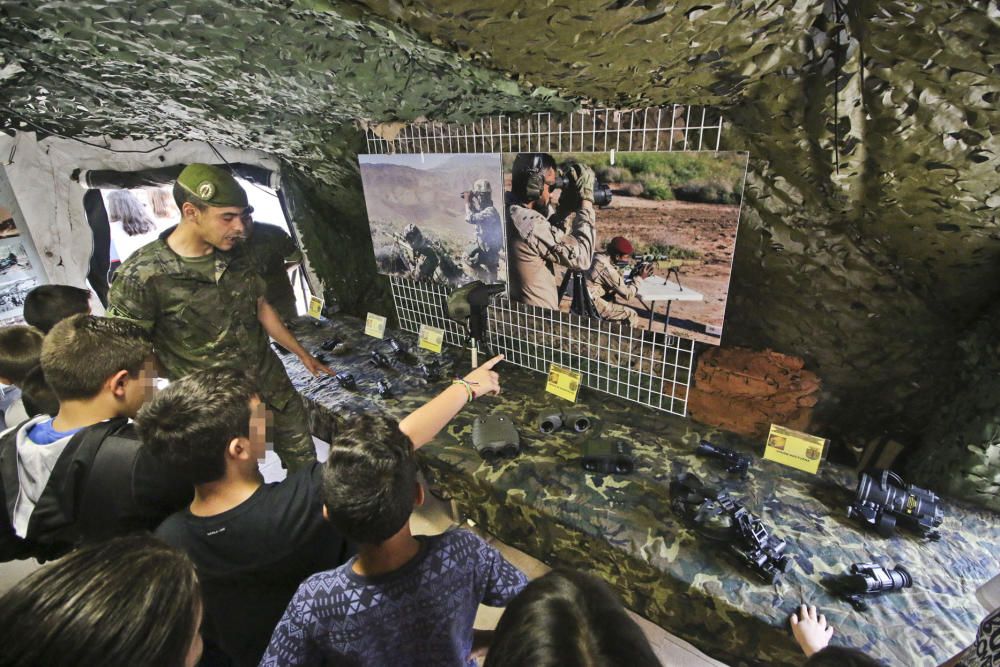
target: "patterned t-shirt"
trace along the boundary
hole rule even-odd
[[[974,644],[963,653],[956,667],[1000,667],[1000,610],[999,608],[985,618],[981,624]]]
[[[355,558],[336,569],[316,574],[303,581],[276,628],[260,666],[318,665],[396,667],[475,665],[470,659],[473,625],[478,605],[504,606],[526,586],[526,577],[483,540],[469,531],[455,530],[436,536],[417,536],[421,543],[420,553],[398,570],[375,577],[363,577],[352,570]]]

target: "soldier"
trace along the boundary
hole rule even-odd
[[[122,265],[110,293],[109,315],[131,319],[150,332],[158,356],[169,376],[177,379],[195,370],[213,367],[235,368],[254,374],[263,398],[274,416],[273,440],[275,449],[290,470],[316,459],[303,403],[288,378],[281,363],[269,345],[269,337],[296,355],[311,374],[333,373],[300,345],[265,298],[266,286],[242,248],[236,248],[245,237],[243,217],[247,204],[246,193],[229,173],[212,165],[192,164],[183,169],[174,186],[174,197],[181,212],[181,222],[160,235],[159,239],[141,248]]]
[[[502,229],[500,216],[492,201],[492,190],[490,182],[484,179],[474,181],[472,190],[463,193],[466,205],[466,222],[476,226],[476,243],[470,250],[466,257],[467,263],[488,282],[496,282],[499,265],[500,252],[502,248]]]
[[[511,299],[520,303],[558,310],[559,300],[555,271],[556,264],[578,271],[587,271],[591,265],[595,239],[595,213],[593,201],[595,178],[593,171],[585,165],[573,164],[567,172],[574,192],[561,194],[560,198],[571,193],[578,204],[567,219],[571,219],[569,232],[549,221],[548,215],[552,189],[556,181],[556,164],[552,155],[541,153],[523,153],[516,156],[512,170],[511,200],[508,211],[508,234]]]
[[[405,266],[404,273],[405,277],[415,280],[432,280],[439,268],[440,261],[436,251],[430,244],[416,225],[410,223],[404,229],[402,237],[398,238],[399,242],[400,257]]]
[[[289,322],[298,315],[295,296],[289,277],[289,271],[299,265],[303,258],[303,254],[287,232],[275,225],[256,221],[252,218],[253,207],[248,207],[243,218],[246,237],[245,251],[249,254],[266,284],[266,299],[281,317],[284,322]]]
[[[639,285],[643,279],[652,275],[653,267],[650,263],[643,267],[640,273],[633,275],[631,283],[627,283],[616,266],[628,260],[634,251],[632,244],[626,238],[618,236],[611,239],[604,253],[595,253],[592,264],[587,273],[587,288],[598,314],[602,319],[612,321],[627,321],[630,326],[635,327],[639,324],[638,314],[633,308],[617,303],[614,297],[619,296],[626,300],[636,297]]]

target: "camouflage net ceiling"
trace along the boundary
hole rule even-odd
[[[951,457],[958,477],[976,467],[974,490],[956,492],[1000,505],[1000,430],[1000,395],[984,398],[968,385],[967,350],[996,345],[996,332],[986,325],[1000,308],[1000,111],[1000,11],[996,2],[790,1],[622,0],[525,3],[518,0],[380,0],[235,3],[216,1],[131,2],[80,0],[27,6],[5,2],[0,117],[13,129],[25,120],[64,134],[201,139],[263,150],[282,158],[304,175],[294,186],[311,220],[304,228],[307,251],[329,287],[350,311],[371,282],[369,256],[347,250],[367,247],[367,229],[353,155],[362,147],[351,121],[466,120],[489,114],[571,109],[574,104],[629,105],[692,103],[721,107],[729,122],[726,147],[750,150],[752,158],[727,319],[726,342],[800,355],[825,380],[824,431],[854,444],[890,437],[927,456]],[[921,444],[922,433],[970,433],[940,446],[940,437]],[[348,280],[334,265],[357,267]],[[976,377],[997,377],[995,366]]]

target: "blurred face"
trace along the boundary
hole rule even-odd
[[[144,403],[152,398],[156,391],[158,382],[159,368],[155,358],[150,357],[143,364],[136,376],[128,376],[124,387],[126,414],[131,417],[135,416]]]
[[[250,400],[250,411],[251,411],[249,432],[250,448],[255,458],[261,461],[265,459],[267,448],[267,441],[268,423],[270,415],[266,409],[266,404],[262,402],[259,398],[255,397]]]
[[[192,205],[185,203],[185,210],[189,205],[193,211],[192,218],[196,224],[199,234],[204,242],[221,251],[226,251],[230,250],[245,239],[244,208],[236,206],[232,207],[208,207],[201,211]]]
[[[544,172],[544,186],[541,194],[537,202],[540,207],[544,207],[548,205],[552,197],[552,191],[555,184],[556,176],[556,171],[552,168],[547,168]]]

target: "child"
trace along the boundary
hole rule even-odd
[[[11,385],[20,392],[25,379],[33,368],[38,367],[43,337],[38,330],[28,326],[11,326],[0,328],[0,384]],[[14,395],[4,412],[3,418],[6,428],[18,425],[28,417],[21,394]]]
[[[57,416],[40,415],[5,433],[0,440],[0,492],[15,501],[0,508],[0,561],[26,557],[55,558],[85,541],[96,541],[138,530],[149,530],[191,498],[190,486],[158,469],[136,438],[127,418],[134,416],[152,390],[156,372],[150,342],[140,329],[124,321],[78,314],[57,324],[42,342],[41,364],[48,382],[60,401]]]
[[[632,667],[659,667],[660,662],[636,622],[629,616],[615,592],[603,581],[593,576],[579,572],[556,570],[534,581],[508,606],[499,622],[485,662],[486,667],[514,667],[525,665],[536,667],[610,667],[621,665]]]
[[[75,314],[91,314],[90,292],[85,289],[64,285],[52,284],[38,286],[31,290],[25,298],[23,310],[23,317],[28,324],[40,330],[43,334],[47,334],[57,323]]]
[[[204,590],[206,654],[222,651],[237,665],[257,666],[274,627],[299,584],[310,574],[342,564],[349,554],[345,541],[322,519],[321,464],[315,463],[292,473],[284,481],[266,485],[257,467],[266,450],[266,411],[249,379],[239,371],[216,369],[195,372],[171,384],[140,411],[136,426],[147,449],[168,469],[173,470],[196,489],[190,506],[165,520],[155,533],[164,541],[187,552],[195,563]]]
[[[432,439],[468,401],[484,393],[499,393],[498,375],[490,369],[502,359],[498,355],[397,424],[388,418],[365,415],[333,441],[323,477],[324,509],[331,523],[346,536],[360,544],[358,556],[339,568],[311,576],[299,588],[274,632],[261,666],[331,664],[405,667],[412,664],[472,665],[473,623],[479,603],[502,607],[526,585],[525,576],[476,535],[462,529],[431,537],[411,535],[408,521],[414,505],[423,502],[423,488],[417,483],[414,450]]]

